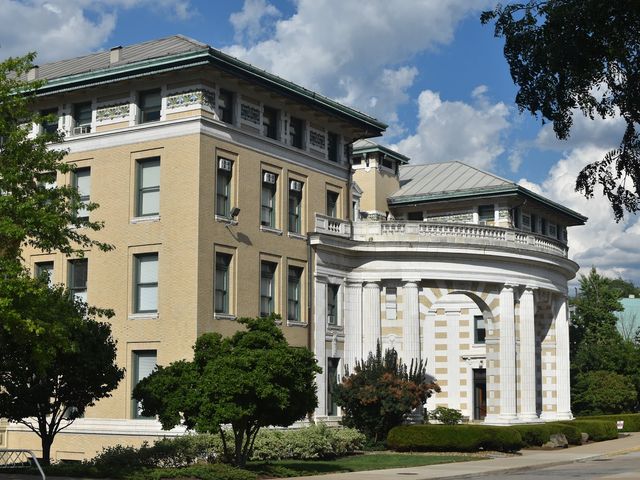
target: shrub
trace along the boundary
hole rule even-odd
[[[546,424],[550,429],[550,434],[559,433],[564,434],[567,440],[570,445],[580,445],[582,442],[581,430],[574,425],[560,422],[551,422]]]
[[[118,472],[122,470],[132,470],[153,465],[145,455],[141,455],[140,451],[147,448],[147,443],[145,442],[140,449],[132,446],[117,445],[103,448],[102,452],[100,453],[89,462],[89,465],[93,465],[97,470],[106,472],[113,471]]]
[[[209,465],[196,465],[188,467],[176,468],[159,468],[137,472],[127,476],[127,480],[157,480],[178,478],[182,479],[219,480],[256,480],[257,476],[255,473],[222,464],[213,464]]]
[[[391,428],[402,424],[407,415],[417,408],[422,406],[435,390],[437,393],[441,389],[434,383],[429,383],[424,364],[421,360],[416,365],[413,361],[409,367],[401,362],[395,349],[388,349],[382,354],[380,342],[378,342],[375,355],[369,354],[367,360],[356,362],[352,372],[345,375],[341,384],[335,386],[334,395],[336,403],[343,408],[343,425],[356,428],[366,435],[368,439],[375,441],[384,440]]]
[[[521,449],[524,445],[520,434],[517,430],[506,427],[500,427],[480,425],[414,425],[394,427],[389,433],[387,440],[388,447],[399,451],[454,451],[471,452],[481,450],[492,450],[506,452],[512,452]]]
[[[636,432],[640,431],[640,412],[635,414],[620,414],[608,415],[594,416],[580,417],[576,420],[603,420],[624,421],[624,426],[621,432]]]
[[[462,421],[463,416],[461,411],[455,409],[439,406],[432,411],[427,414],[428,418],[432,420],[435,420],[443,424],[449,425],[453,425],[458,424]]]
[[[172,438],[166,438],[156,441],[152,447],[143,446],[140,450],[140,454],[144,457],[149,458],[147,463],[156,467],[167,468],[183,467],[195,464],[198,460],[211,461],[218,457],[222,452],[221,440],[218,435],[202,434],[197,435],[188,435]]]
[[[575,420],[567,423],[576,427],[582,432],[589,434],[589,439],[597,442],[600,441],[609,440],[618,438],[618,433],[615,421],[611,420]]]
[[[319,424],[302,429],[282,430],[263,430],[257,436],[253,451],[252,460],[313,459],[324,459],[342,456],[363,448],[366,436],[353,429],[343,428],[330,428],[323,424]]]

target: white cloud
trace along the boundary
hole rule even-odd
[[[589,217],[586,226],[569,228],[569,237],[570,257],[580,265],[582,274],[588,274],[589,269],[594,265],[602,274],[614,277],[620,276],[640,285],[640,219],[635,215],[626,215],[623,221],[616,224],[609,203],[600,193],[596,193],[592,199],[587,199],[575,191],[575,180],[580,170],[589,163],[600,160],[611,146],[596,147],[589,144],[572,149],[551,169],[547,178],[540,184],[535,184],[522,179],[519,183],[523,186],[539,193]]]
[[[234,28],[236,42],[245,43],[251,43],[266,35],[267,26],[269,21],[281,16],[277,8],[265,0],[245,0],[242,11],[234,13],[230,16],[230,21]]]
[[[0,0],[0,58],[22,55],[29,51],[36,51],[38,55],[37,64],[89,53],[103,46],[115,28],[118,12],[124,9],[136,7],[146,7],[160,14],[167,14],[179,20],[185,20],[194,14],[189,0],[30,0],[26,1]]]
[[[492,103],[486,95],[488,88],[482,84],[472,91],[472,104],[459,101],[443,101],[438,93],[425,89],[418,98],[419,112],[419,122],[415,133],[403,139],[393,147],[412,159],[412,164],[430,163],[457,160],[482,168],[491,168],[497,157],[503,153],[502,136],[509,127],[510,110],[503,102]]]
[[[462,18],[492,4],[491,0],[449,0],[445,1],[397,0],[362,2],[335,0],[296,0],[296,13],[273,23],[273,35],[251,45],[231,45],[226,50],[231,54],[300,84],[367,112],[391,124],[390,135],[403,132],[397,116],[397,106],[407,101],[407,92],[419,72],[409,63],[416,54],[451,43],[456,25]]]

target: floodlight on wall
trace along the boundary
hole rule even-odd
[[[240,208],[236,207],[235,207],[231,209],[230,214],[231,218],[236,218],[239,214],[241,210]]]

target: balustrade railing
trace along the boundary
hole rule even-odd
[[[316,213],[316,232],[338,236],[364,242],[403,241],[411,242],[464,244],[484,246],[489,245],[518,249],[532,250],[567,257],[568,249],[566,245],[554,239],[540,235],[507,228],[472,224],[407,221],[369,221],[351,222],[322,215]]]

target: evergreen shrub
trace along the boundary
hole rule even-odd
[[[387,438],[387,444],[389,448],[399,451],[449,451],[472,452],[482,450],[509,452],[519,451],[525,445],[518,430],[502,427],[479,425],[409,425],[396,427],[391,430]]]
[[[580,417],[576,420],[603,420],[624,421],[624,428],[620,431],[625,432],[636,432],[640,431],[640,412],[635,414],[618,414],[608,415],[590,416]]]
[[[568,424],[577,427],[580,431],[589,434],[589,440],[598,442],[599,441],[609,440],[618,438],[618,432],[615,420],[584,420],[580,419],[566,423]]]

